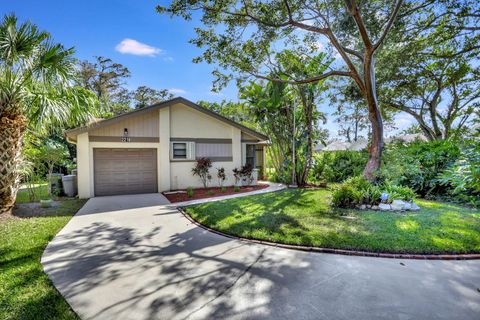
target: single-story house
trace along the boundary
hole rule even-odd
[[[76,144],[77,152],[77,169],[78,193],[80,198],[88,198],[96,196],[143,193],[153,193],[202,186],[200,179],[191,172],[196,160],[205,156],[213,161],[210,172],[212,176],[211,185],[217,186],[216,168],[224,167],[227,175],[226,186],[235,184],[232,170],[248,163],[263,172],[265,153],[268,137],[183,98],[179,97],[84,126],[66,131],[66,137],[69,142]]]

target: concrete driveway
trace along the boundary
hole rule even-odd
[[[47,247],[42,260],[46,272],[76,312],[84,319],[342,319],[480,319],[480,261],[429,261],[370,258],[301,252],[240,242],[211,233],[193,225],[171,206],[165,205],[168,201],[159,194],[92,198],[87,203]]]

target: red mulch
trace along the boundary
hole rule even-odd
[[[221,192],[221,188],[217,187],[208,188],[204,189],[204,188],[193,189],[193,197],[188,197],[185,190],[175,190],[178,191],[184,191],[177,193],[162,193],[169,201],[173,203],[194,200],[199,199],[210,198],[247,192],[263,189],[268,187],[268,184],[260,184],[260,183],[254,186],[248,186],[240,187],[240,191],[236,192],[234,191],[234,187],[226,187],[226,192]],[[209,192],[213,192],[213,194],[208,194]]]

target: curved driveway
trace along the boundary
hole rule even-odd
[[[76,312],[84,319],[334,319],[480,319],[480,261],[427,261],[372,258],[301,252],[242,242],[211,233],[192,224],[159,194],[91,198],[48,246],[42,259],[45,271]]]

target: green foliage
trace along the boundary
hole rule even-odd
[[[212,166],[212,163],[210,159],[204,157],[197,160],[194,167],[193,167],[191,171],[194,176],[196,175],[200,178],[204,188],[207,188],[208,183],[211,179],[212,178],[210,174],[209,175],[209,170]]]
[[[454,163],[439,176],[439,183],[449,187],[449,191],[454,199],[467,203],[474,206],[480,206],[480,146],[477,141],[473,141],[463,148],[459,157],[455,163]]]
[[[235,191],[233,192],[240,192],[240,187],[238,186],[234,186],[233,190]]]
[[[34,129],[39,132],[65,125],[76,125],[83,124],[94,116],[97,100],[92,92],[78,86],[73,85],[75,65],[74,52],[73,48],[64,48],[60,43],[54,43],[49,33],[38,29],[35,25],[30,22],[18,23],[18,18],[13,14],[3,16],[0,26],[0,85],[1,102],[0,107],[0,115],[22,115],[27,118],[29,128]]]
[[[236,184],[241,181],[251,183],[253,176],[252,178],[253,166],[250,164],[245,164],[245,165],[240,168],[241,169],[236,168],[232,169],[235,180],[235,184]]]
[[[207,193],[207,195],[211,196],[215,195],[214,191],[212,190],[208,190]]]
[[[391,181],[393,184],[407,186],[411,188],[422,197],[447,194],[448,189],[440,184],[438,177],[441,173],[456,161],[460,154],[458,142],[450,140],[428,142],[418,141],[407,144],[399,142],[387,145],[384,157],[384,163],[378,175],[379,181]]]
[[[190,198],[192,198],[194,194],[194,191],[192,187],[188,187],[187,190],[187,196]]]
[[[387,182],[380,184],[375,184],[367,180],[362,176],[356,176],[348,179],[338,186],[332,193],[332,204],[334,207],[345,208],[353,208],[359,205],[376,205],[380,203],[380,197],[383,191],[388,192],[390,201],[398,199],[398,200],[411,201],[415,198],[415,192],[409,187],[395,185],[389,182]]]
[[[368,153],[363,151],[324,151],[314,156],[313,176],[316,181],[341,182],[351,177],[360,175],[363,171],[368,159]]]
[[[225,193],[227,190],[228,189],[224,186],[222,186],[220,191],[223,193]]]
[[[387,181],[384,185],[385,192],[386,191],[389,195],[389,199],[392,200],[399,200],[410,201],[414,200],[415,196],[415,193],[411,188],[403,186],[395,185],[388,182]]]

